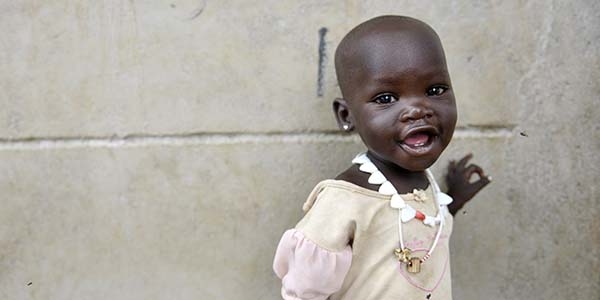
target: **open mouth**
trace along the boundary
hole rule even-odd
[[[411,134],[404,139],[403,143],[412,148],[422,147],[430,143],[433,137],[428,133],[420,132],[416,132],[418,133]]]
[[[410,154],[418,156],[419,155],[423,155],[427,153],[432,149],[434,142],[438,137],[437,131],[432,127],[427,127],[425,128],[420,128],[413,130],[409,131],[409,132],[400,143],[401,147]]]

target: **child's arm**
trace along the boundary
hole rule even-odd
[[[327,189],[328,182],[324,181],[315,187],[302,207],[306,214],[294,228],[285,232],[280,242],[275,255],[273,266],[275,273],[282,281],[282,297],[286,300],[324,300],[341,289],[345,278],[350,268],[353,256],[351,242],[354,236],[355,220],[352,213],[340,211],[341,200],[345,200],[350,192],[342,192],[337,189]]]
[[[452,216],[477,194],[477,193],[491,182],[491,176],[486,176],[482,168],[477,165],[473,164],[466,165],[473,155],[472,154],[468,154],[461,159],[458,163],[451,161],[448,167],[448,172],[446,176],[446,181],[448,188],[447,194],[453,198],[453,202],[447,206]],[[475,181],[471,182],[471,179],[474,174],[478,175],[479,179]]]
[[[345,277],[348,272],[351,265],[352,257],[352,251],[349,245],[339,252],[330,251],[322,248],[305,237],[303,233],[295,229],[292,229],[285,232],[280,242],[276,252],[273,264],[273,268],[276,274],[282,281],[281,296],[286,300],[324,300],[341,288]]]

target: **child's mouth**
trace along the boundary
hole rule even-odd
[[[425,145],[429,142],[430,138],[429,134],[420,132],[421,133],[417,133],[409,135],[403,142],[410,147],[421,147]]]
[[[427,153],[432,149],[434,140],[437,138],[437,132],[433,129],[428,128],[424,129],[414,130],[411,132],[401,141],[400,146],[407,152],[412,155],[418,156],[423,155]]]

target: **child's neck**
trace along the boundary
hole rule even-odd
[[[384,175],[394,186],[399,194],[409,193],[413,191],[413,189],[426,189],[429,183],[426,175],[424,171],[413,171],[407,170],[391,163],[382,161],[368,151],[367,155],[370,159]]]

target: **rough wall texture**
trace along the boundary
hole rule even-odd
[[[445,45],[459,106],[460,119],[456,137],[435,168],[439,178],[447,160],[474,151],[477,160],[496,180],[456,217],[452,246],[453,282],[455,299],[600,299],[598,195],[600,135],[598,96],[600,92],[600,1],[436,1],[244,1],[240,0],[130,1],[0,1],[0,282],[0,299],[278,299],[279,285],[271,270],[272,255],[281,233],[301,217],[301,204],[316,181],[336,175],[362,147],[358,138],[337,133],[330,109],[331,100],[338,95],[332,64],[333,51],[343,34],[358,23],[378,14],[406,14],[422,19],[436,28]]]

